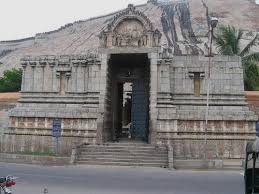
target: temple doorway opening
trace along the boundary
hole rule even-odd
[[[149,66],[149,62],[147,54],[112,54],[109,65],[110,65],[110,83],[111,93],[110,95],[111,99],[112,131],[113,140],[118,141],[143,141],[147,142],[148,137],[149,119],[149,79],[150,75]]]

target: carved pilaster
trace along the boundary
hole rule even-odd
[[[72,62],[73,66],[72,71],[72,91],[76,92],[77,91],[78,79],[78,69],[80,61],[78,60],[73,60]]]
[[[21,63],[22,69],[23,67],[22,78],[22,83],[21,90],[24,91],[26,90],[26,67],[28,66],[28,62],[27,61],[23,61],[22,59]]]
[[[39,64],[41,68],[41,76],[38,84],[42,85],[41,86],[41,91],[43,92],[45,90],[44,86],[45,82],[45,68],[47,64],[47,62],[45,61],[39,61]]]
[[[87,91],[87,77],[88,79],[87,74],[87,60],[81,60],[81,64],[80,62],[82,69],[83,67],[83,90],[84,92]]]
[[[66,90],[68,93],[69,89],[69,80],[71,77],[71,72],[67,72],[65,73],[66,79]]]
[[[32,69],[32,78],[31,82],[32,80],[31,87],[31,91],[34,91],[35,89],[35,68],[37,64],[38,63],[34,61],[30,61],[29,63]]]
[[[54,90],[54,72],[55,74],[54,69],[55,65],[56,67],[56,62],[53,60],[52,60],[48,62],[49,65],[51,70],[49,71],[51,71],[50,80],[51,88],[51,92],[55,91]]]
[[[172,59],[170,58],[165,58],[163,59],[159,59],[158,62],[159,66],[158,71],[159,72],[158,79],[158,83],[160,90],[160,92],[167,93],[171,93],[170,80],[170,66],[172,62]]]

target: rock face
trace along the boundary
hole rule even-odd
[[[259,29],[259,5],[256,5],[254,1],[248,0],[187,0],[175,1],[167,2],[148,1],[148,3],[143,5],[137,6],[136,9],[144,13],[151,21],[155,28],[162,32],[162,47],[167,48],[175,55],[202,55],[207,52],[204,45],[207,41],[208,27],[208,16],[215,16],[219,18],[221,23],[230,24],[247,31],[244,38],[244,43],[251,39]],[[55,31],[37,34],[35,37],[19,40],[9,41],[4,41],[0,42],[0,76],[5,69],[9,69],[15,67],[19,67],[19,60],[25,55],[52,55],[83,54],[98,50],[99,40],[98,35],[114,17],[118,12],[111,14],[69,24]]]

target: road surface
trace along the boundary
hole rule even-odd
[[[166,169],[154,168],[111,167],[99,166],[78,166],[56,167],[52,167],[28,165],[12,164],[0,163],[0,176],[10,174],[18,177],[17,184],[13,190],[13,194],[42,194],[45,187],[48,191],[48,194],[243,194],[244,188],[242,172],[238,171],[170,171]]]

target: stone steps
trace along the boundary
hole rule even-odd
[[[141,153],[143,154],[139,153],[139,154],[134,153],[130,153],[120,152],[120,154],[117,153],[119,152],[95,152],[97,153],[93,152],[85,152],[81,153],[79,157],[85,156],[90,157],[90,156],[93,157],[97,157],[101,155],[105,156],[106,157],[112,156],[117,157],[115,156],[120,157],[142,157],[146,158],[146,157],[150,158],[155,157],[155,158],[159,157],[163,158],[163,157],[168,154],[166,153],[159,154],[155,153]]]
[[[159,152],[161,151],[154,150],[156,151],[152,150],[147,151],[139,150],[117,150],[119,149],[113,150],[107,150],[103,149],[105,150],[84,150],[79,153],[84,154],[94,154],[105,153],[109,154],[116,153],[121,153],[122,155],[125,154],[143,154],[160,155],[164,155],[168,153],[167,151]]]
[[[146,161],[163,161],[167,162],[167,158],[150,156],[149,157],[139,156],[124,156],[110,155],[106,155],[100,156],[101,155],[90,156],[86,155],[88,156],[83,155],[85,156],[81,156],[77,159],[82,160],[93,160],[91,159],[101,160],[105,159],[110,160],[129,160],[127,161],[131,160]]]
[[[104,165],[127,166],[136,166],[159,167],[168,167],[168,152],[166,147],[159,147],[142,143],[108,143],[110,144],[98,145],[86,145],[82,147],[79,151],[80,153],[77,158],[76,164],[95,165]]]
[[[143,163],[129,162],[125,162],[119,161],[121,162],[104,161],[99,162],[97,161],[86,161],[88,162],[82,161],[77,162],[78,165],[99,165],[116,166],[134,166],[134,167],[138,166],[149,167],[153,167],[168,168],[168,164],[166,163],[167,164],[157,163],[147,163],[141,162]]]

